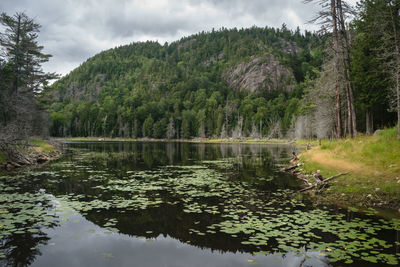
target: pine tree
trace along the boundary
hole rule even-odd
[[[6,52],[6,58],[12,66],[13,71],[12,90],[16,92],[21,89],[35,92],[39,92],[49,79],[53,79],[57,77],[54,73],[44,73],[41,67],[42,64],[48,61],[51,55],[42,53],[43,46],[38,45],[37,41],[40,25],[36,23],[24,13],[17,13],[12,16],[10,16],[3,12],[0,16],[0,24],[5,28],[5,32],[0,34],[0,44]]]
[[[151,115],[149,115],[146,119],[143,124],[143,136],[146,137],[150,137],[152,136],[154,121]]]
[[[12,141],[23,139],[33,135],[47,135],[47,116],[39,105],[37,97],[37,93],[41,92],[49,79],[53,79],[57,77],[54,73],[44,73],[41,66],[44,62],[48,61],[51,56],[42,53],[43,46],[38,45],[37,41],[40,25],[36,23],[24,13],[20,13],[10,16],[5,13],[1,13],[0,16],[0,49],[2,53],[1,58],[0,74],[1,82],[1,98],[5,105],[0,108],[2,114],[0,123],[1,128],[0,133],[0,139]]]

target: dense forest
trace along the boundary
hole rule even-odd
[[[265,28],[238,29],[203,32],[170,44],[161,45],[155,42],[136,43],[111,49],[101,53],[88,60],[54,85],[54,94],[58,101],[51,106],[53,122],[51,133],[57,136],[88,136],[178,138],[221,136],[264,136],[269,134],[272,125],[281,123],[275,134],[280,136],[288,130],[292,119],[299,111],[299,105],[303,90],[301,84],[306,77],[315,77],[315,72],[321,67],[323,56],[323,38],[309,32],[301,35],[300,30],[292,32],[283,25],[281,29]]]

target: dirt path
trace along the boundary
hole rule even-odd
[[[344,159],[340,159],[338,155],[337,155],[331,151],[313,149],[309,151],[304,153],[304,157],[308,160],[322,165],[330,169],[335,169],[339,172],[350,172],[354,174],[369,175],[374,174],[375,171],[370,167],[364,164],[359,162],[355,162]]]

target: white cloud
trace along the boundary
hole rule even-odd
[[[304,24],[317,12],[317,5],[305,5],[299,0],[156,0],[37,0],[33,1],[25,0],[0,0],[0,10],[10,14],[23,11],[43,26],[38,39],[45,48],[45,52],[53,55],[52,60],[44,65],[44,70],[66,74],[88,58],[104,50],[123,44],[139,41],[153,40],[161,43],[174,41],[182,37],[202,31],[209,31],[213,28],[218,29],[222,27],[231,28],[246,28],[254,25],[262,27],[268,26],[279,27],[285,22],[292,30],[298,26],[302,29],[315,30],[316,26]]]

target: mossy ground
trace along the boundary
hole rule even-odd
[[[314,146],[311,150],[301,153],[300,157],[300,161],[306,164],[299,170],[305,173],[310,174],[320,169],[324,178],[340,173],[350,172],[330,182],[330,186],[321,196],[338,204],[351,205],[384,206],[396,208],[400,208],[400,141],[396,136],[396,128],[382,130],[379,134],[372,136],[365,136],[361,135],[353,139],[334,140],[334,141],[323,140],[321,146]]]
[[[0,163],[2,163],[6,161],[7,155],[4,153],[0,151]]]
[[[31,139],[30,141],[29,139],[29,144],[33,146],[33,149],[37,152],[47,152],[56,150],[56,148],[55,147],[44,140],[38,139]]]
[[[36,161],[35,156],[32,156],[32,154],[38,155],[43,154],[54,154],[54,153],[58,154],[59,150],[56,146],[45,140],[37,138],[33,139],[27,140],[28,147],[25,142],[25,144],[20,144],[12,147],[14,156],[9,156],[9,152],[4,151],[0,151],[0,164],[4,164],[9,161],[14,162],[16,158],[20,157],[18,155],[28,158],[32,158],[34,162]]]

